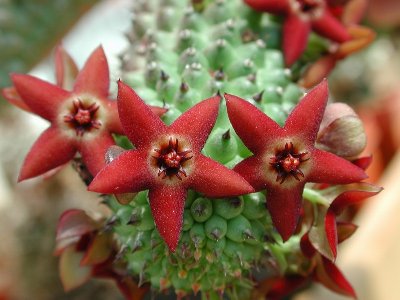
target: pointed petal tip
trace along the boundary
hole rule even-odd
[[[277,229],[279,234],[280,234],[281,237],[283,242],[286,242],[293,234],[294,230],[292,231],[293,230],[287,231],[279,230]]]
[[[320,90],[325,92],[325,90],[327,94],[328,92],[328,81],[326,77],[323,77],[321,81],[311,88],[310,91],[315,89],[316,90]]]
[[[227,102],[234,101],[240,98],[236,96],[228,93],[224,93],[224,97],[226,101]]]
[[[211,97],[204,100],[205,101],[206,101],[213,106],[219,106],[221,102],[222,98],[222,97],[219,93]]]
[[[101,184],[99,184],[99,180],[96,180],[97,175],[87,187],[87,190],[91,192],[102,193]],[[100,170],[99,174],[101,172]]]
[[[171,252],[175,251],[180,239],[181,232],[182,232],[184,208],[187,192],[186,188],[181,187],[159,186],[156,188],[149,190],[149,199],[151,211],[153,216],[155,225],[162,239],[164,240]]]
[[[19,183],[25,180],[29,179],[29,177],[24,175],[22,172],[22,169],[18,176],[17,181],[17,183]]]
[[[266,206],[271,216],[273,224],[275,228],[282,238],[284,242],[288,240],[295,232],[299,222],[301,212],[302,202],[302,194],[304,185],[300,185],[290,189],[272,188],[267,189],[266,202]]]
[[[167,246],[170,252],[175,253],[177,247],[180,239],[180,232],[181,230],[178,231],[172,230],[169,231],[163,230],[158,229],[159,232],[162,239],[163,239]]]
[[[74,84],[73,90],[76,92],[92,93],[91,94],[101,97],[108,97],[110,81],[108,60],[102,47],[98,46],[90,55],[86,61],[85,64],[78,74]]]
[[[179,238],[177,240],[173,241],[167,241],[165,240],[166,243],[170,252],[175,253],[177,246],[178,246]]]
[[[136,93],[132,87],[131,87],[120,79],[117,81],[118,87],[118,91],[117,100],[120,100],[122,96],[123,96],[127,93],[132,92],[136,95]],[[139,98],[142,100],[140,97]]]
[[[15,73],[13,72],[9,74],[10,77],[14,84],[17,82],[17,83],[23,78],[26,76],[30,76],[28,75],[19,73]]]

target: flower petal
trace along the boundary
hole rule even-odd
[[[264,11],[274,13],[283,13],[288,10],[289,5],[287,0],[245,0],[243,1],[254,9],[260,11]]]
[[[10,87],[8,87],[1,89],[3,97],[8,101],[8,102],[17,107],[28,112],[32,112],[30,108],[27,105],[22,99],[17,92],[14,86]]]
[[[330,261],[323,257],[318,258],[321,260],[317,265],[316,272],[316,279],[322,284],[326,287],[338,293],[352,297],[357,298],[354,290],[350,284],[337,267]]]
[[[229,119],[235,130],[244,143],[253,153],[262,152],[266,147],[268,143],[276,138],[280,134],[281,128],[278,124],[253,105],[241,98],[233,95],[225,94]]]
[[[242,176],[248,183],[252,185],[255,191],[265,190],[266,186],[262,167],[263,163],[259,156],[252,156],[242,161],[237,165],[235,166],[233,170]]]
[[[342,43],[351,39],[351,36],[347,30],[342,23],[338,20],[327,10],[325,10],[323,16],[319,18],[312,21],[312,26],[315,31],[319,34],[330,39],[339,43]]]
[[[87,266],[81,266],[80,263],[83,257],[84,253],[76,252],[74,246],[67,247],[62,254],[59,261],[59,271],[62,284],[65,291],[69,291],[78,287],[85,283],[91,276],[91,268]]]
[[[369,5],[369,1],[365,0],[352,0],[347,3],[343,12],[343,14],[341,18],[342,23],[346,25],[351,25],[360,23],[365,14],[367,9]]]
[[[76,152],[75,142],[62,133],[58,128],[50,127],[42,133],[42,134],[33,145],[24,162],[19,175],[18,181],[20,181],[35,177],[66,163],[73,158]]]
[[[340,243],[346,240],[352,236],[358,228],[358,226],[352,223],[342,222],[337,222],[338,241],[338,243]]]
[[[76,77],[78,73],[78,69],[74,61],[61,45],[58,45],[55,52],[55,62],[56,82],[58,86],[64,89],[69,90],[73,89],[74,82]]]
[[[301,237],[300,244],[300,248],[302,252],[306,257],[311,258],[315,255],[316,251],[314,247],[311,243],[309,238],[309,234],[307,233]]]
[[[321,183],[342,184],[346,184],[360,181],[367,178],[367,176],[363,170],[357,166],[346,160],[328,152],[316,149],[311,153],[311,158],[312,164],[311,169],[308,176],[307,181],[312,182]]]
[[[113,245],[112,232],[103,232],[101,233],[97,233],[90,242],[81,261],[81,266],[85,266],[95,265],[103,263],[108,259],[109,259],[112,254],[114,250]]]
[[[89,93],[98,97],[107,97],[109,93],[109,69],[107,59],[103,49],[100,45],[90,56],[86,62],[83,68],[79,73],[76,79],[74,87],[74,92],[81,93]]]
[[[267,190],[267,208],[270,214],[274,225],[284,241],[288,240],[292,235],[296,229],[301,211],[302,201],[302,193],[304,185],[300,183],[296,188],[287,189],[271,188]]]
[[[308,67],[302,75],[302,77],[299,82],[300,85],[305,88],[310,88],[314,86],[320,82],[329,75],[329,73],[333,70],[336,65],[338,58],[333,54],[329,54],[322,57]]]
[[[316,218],[313,225],[310,229],[308,234],[309,240],[313,247],[321,254],[328,259],[332,261],[336,260],[337,252],[337,243],[338,243],[336,227],[336,217],[334,213],[328,210],[326,206],[318,205],[316,213]]]
[[[360,183],[356,185],[357,190],[352,190],[346,191],[337,196],[330,206],[330,210],[337,215],[341,214],[344,209],[348,206],[360,203],[366,199],[366,198],[371,197],[379,193],[383,188],[370,184],[366,183]]]
[[[119,116],[118,112],[117,101],[113,101],[111,100],[106,102],[107,108],[107,122],[106,126],[107,126],[109,132],[115,133],[123,135],[124,133]]]
[[[254,192],[254,190],[249,183],[238,174],[219,163],[211,159],[200,154],[196,157],[194,169],[193,173],[190,176],[191,180],[189,187],[203,194],[208,197],[228,197],[246,194]]]
[[[60,104],[72,94],[52,84],[35,77],[29,75],[19,74],[12,74],[11,78],[18,93],[22,99],[34,113],[48,120],[54,119],[57,115]]]
[[[149,106],[153,112],[155,114],[159,116],[161,116],[165,114],[168,110],[168,109],[162,107],[156,106]]]
[[[166,126],[162,121],[144,102],[136,93],[133,89],[121,81],[118,81],[118,110],[120,119],[125,133],[137,148],[142,147],[155,139],[157,135],[166,131]]]
[[[83,161],[91,174],[94,176],[106,165],[106,153],[109,147],[115,145],[114,139],[112,137],[108,132],[102,132],[102,133],[93,138],[83,139],[81,143],[78,146],[78,151],[81,153]]]
[[[308,144],[314,145],[316,138],[324,113],[328,98],[328,89],[327,80],[323,80],[321,83],[308,92],[290,114],[287,119],[284,127],[287,131],[289,135],[299,135],[303,137]]]
[[[308,284],[309,282],[309,278],[299,275],[289,274],[284,275],[286,276],[282,276],[272,277],[270,276],[260,282],[259,281],[253,291],[254,295],[261,296],[257,299],[279,300],[286,299]],[[265,298],[261,298],[262,294]]]
[[[334,260],[337,256],[337,250],[338,238],[336,222],[336,215],[331,211],[333,210],[328,210],[325,217],[325,231],[326,237],[333,255]]]
[[[160,185],[149,190],[149,199],[153,217],[154,217],[155,224],[160,235],[164,240],[171,251],[174,252],[178,244],[183,222],[183,216],[184,208],[187,192],[185,188],[177,186]]]
[[[177,134],[181,134],[186,136],[191,139],[191,143],[195,151],[201,151],[215,123],[218,114],[221,97],[218,95],[205,100],[204,100],[194,106],[184,113],[174,122],[170,125],[169,130]]]
[[[301,55],[304,51],[307,45],[308,37],[310,33],[311,27],[310,23],[301,19],[297,15],[293,14],[289,14],[285,19],[283,27],[283,46],[282,44],[285,60],[286,66],[291,66]]]
[[[99,225],[82,210],[76,209],[71,209],[66,211],[60,216],[57,227],[56,234],[56,246],[55,255],[59,255],[66,247],[76,243],[84,235],[92,232],[99,229]]]
[[[101,193],[116,194],[142,191],[148,187],[151,181],[148,170],[147,161],[147,157],[140,152],[135,150],[130,150],[123,153],[116,158],[109,164],[107,165],[98,173],[89,186],[87,190]]]

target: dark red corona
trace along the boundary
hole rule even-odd
[[[99,105],[95,103],[88,105],[84,104],[80,99],[73,100],[73,106],[71,110],[71,113],[64,116],[64,121],[69,124],[74,128],[78,136],[82,136],[85,132],[90,130],[94,128],[95,129],[99,129],[101,125],[101,122],[97,120],[97,113],[99,109]]]
[[[270,158],[271,162],[269,164],[273,166],[277,173],[276,181],[282,183],[286,180],[287,176],[292,175],[295,179],[299,181],[301,180],[299,176],[304,177],[304,173],[300,169],[301,164],[309,159],[307,156],[308,152],[297,152],[291,141],[290,143],[286,143],[284,149],[277,151],[276,155]]]
[[[152,156],[156,159],[158,169],[159,167],[158,175],[163,179],[167,177],[176,176],[180,180],[182,180],[182,176],[186,177],[187,175],[183,167],[185,162],[192,158],[192,150],[187,150],[181,151],[179,143],[177,138],[174,139],[170,136],[169,141],[167,146],[161,147],[161,149],[153,149],[156,154]]]

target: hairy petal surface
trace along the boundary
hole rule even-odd
[[[251,184],[256,191],[264,190],[266,188],[266,184],[263,173],[262,175],[263,170],[262,165],[263,167],[263,162],[259,156],[251,156],[241,162],[235,166],[233,170],[242,176],[247,182]]]
[[[267,200],[266,204],[269,211],[275,227],[281,236],[284,242],[285,241],[290,238],[290,237],[294,232],[297,226],[300,214],[302,202],[302,193],[304,185],[300,183],[296,188],[286,189],[271,188],[267,190]]]
[[[266,145],[277,137],[281,128],[278,124],[267,116],[253,105],[241,98],[233,95],[225,94],[225,99],[226,99],[228,115],[236,133],[237,133],[244,143],[254,154],[262,151],[266,148]]]
[[[195,151],[201,151],[206,141],[209,134],[214,126],[218,113],[221,97],[218,95],[211,98],[202,101],[191,108],[179,117],[169,128],[170,131],[177,134],[181,134],[186,136],[191,137],[191,143]]]
[[[307,180],[311,182],[321,183],[342,184],[346,184],[360,181],[367,178],[367,176],[364,171],[364,170],[356,166],[350,162],[346,160],[328,152],[317,149],[314,149],[311,155],[312,155],[312,169],[309,174]]]
[[[159,186],[149,191],[149,200],[152,213],[157,229],[171,251],[174,252],[178,244],[182,227],[184,207],[187,194],[187,190],[181,187],[163,185],[165,186]]]
[[[301,136],[308,144],[312,144],[314,146],[315,141],[325,110],[328,99],[328,89],[327,80],[323,80],[323,81],[307,93],[287,118],[284,128],[287,130],[288,134],[296,134]]]
[[[351,39],[351,36],[344,26],[327,10],[325,10],[324,15],[320,18],[312,22],[313,29],[319,34],[339,43],[345,42]]]
[[[254,190],[249,183],[238,174],[219,163],[211,159],[200,154],[196,158],[194,171],[191,175],[191,180],[189,187],[209,197],[225,197],[242,195],[254,192]]]
[[[289,14],[286,18],[284,22],[283,31],[283,49],[285,60],[286,66],[291,66],[301,55],[304,51],[307,45],[308,37],[310,33],[311,28],[311,24],[307,21],[302,20],[297,16],[293,14]]]
[[[61,45],[56,48],[55,55],[55,64],[56,82],[57,86],[67,90],[72,90],[74,85],[75,79],[78,74],[78,69],[74,61]]]
[[[143,147],[154,140],[161,133],[165,132],[167,128],[160,118],[152,111],[150,107],[146,105],[142,99],[137,95],[135,91],[123,82],[119,81],[118,84],[118,109],[119,115],[123,129],[128,138],[132,141],[137,148]]]
[[[102,134],[95,137],[91,139],[86,139],[81,142],[78,146],[78,151],[81,153],[83,161],[87,167],[90,173],[94,176],[106,165],[105,155],[109,147],[115,144],[115,143],[111,135],[107,132],[103,132]]]
[[[145,156],[140,152],[135,150],[131,150],[122,153],[109,164],[104,167],[96,176],[91,183],[88,188],[91,191],[110,194],[116,194],[142,191],[148,187],[151,181],[148,170],[147,161],[147,156]]]
[[[29,75],[19,74],[12,74],[11,78],[15,87],[17,92],[29,108],[36,114],[50,121],[54,119],[57,115],[60,104],[68,98],[70,97],[71,93],[64,90],[50,83]]]
[[[93,52],[86,62],[83,68],[79,73],[76,79],[74,87],[74,92],[83,93],[89,93],[98,97],[107,97],[109,92],[109,69],[108,64],[103,48],[100,46]]]
[[[264,11],[274,13],[283,13],[287,11],[289,7],[288,2],[288,0],[244,0],[244,2],[256,10],[260,11]]]
[[[122,135],[124,134],[124,132],[119,117],[117,105],[117,101],[113,101],[109,100],[111,101],[107,101],[106,105],[107,105],[108,116],[107,125],[106,125],[109,131],[115,133]]]
[[[68,140],[68,137],[63,134],[57,127],[51,127],[44,131],[34,144],[26,157],[20,172],[18,180],[19,181],[25,180],[43,174],[48,171],[66,163],[74,157],[76,150],[75,142],[72,140]]]

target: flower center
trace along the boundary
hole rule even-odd
[[[180,180],[182,180],[182,176],[186,177],[187,175],[183,167],[186,161],[190,160],[193,156],[191,155],[192,151],[188,150],[182,151],[177,138],[174,139],[170,137],[167,145],[163,145],[158,149],[154,149],[155,154],[152,156],[156,161],[159,170],[157,175],[163,179],[169,177],[176,176]]]
[[[307,156],[309,152],[297,152],[294,147],[292,142],[286,143],[284,149],[278,150],[275,155],[275,156],[270,158],[270,165],[274,168],[277,173],[276,181],[282,184],[290,174],[292,176],[297,180],[300,181],[300,177],[304,177],[304,173],[300,169],[302,163],[308,160],[310,158],[305,156]]]
[[[99,129],[101,125],[101,122],[97,120],[97,112],[99,109],[99,105],[94,102],[88,105],[83,103],[80,99],[76,99],[73,101],[73,105],[70,110],[70,114],[64,115],[64,122],[70,125],[71,128],[75,129],[77,135],[82,136],[86,131],[90,131],[92,129]]]
[[[323,0],[292,0],[291,2],[290,0],[291,7],[293,12],[300,16],[300,17],[308,19],[316,19],[322,16],[323,10],[325,6],[325,4]]]

